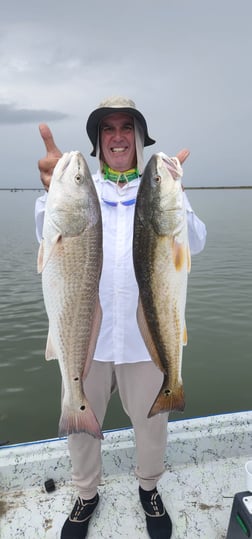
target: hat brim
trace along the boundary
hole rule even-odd
[[[144,146],[154,145],[156,141],[149,136],[146,121],[143,115],[136,109],[129,107],[103,107],[94,110],[90,115],[87,121],[86,127],[87,133],[93,146],[93,151],[91,152],[91,156],[95,156],[96,154],[97,139],[99,127],[99,125],[102,119],[107,116],[118,112],[128,114],[136,118],[140,124],[143,130],[144,136]]]

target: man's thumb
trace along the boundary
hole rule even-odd
[[[61,157],[62,153],[61,152],[56,145],[51,131],[49,127],[45,124],[40,124],[39,127],[40,134],[44,142],[47,152],[47,154],[51,154],[53,156],[57,157]]]

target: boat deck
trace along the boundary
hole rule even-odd
[[[245,462],[252,457],[252,412],[239,413],[170,422],[168,428],[168,438],[166,458],[166,471],[159,483],[159,490],[173,522],[173,539],[225,539],[227,532],[234,493],[246,491],[244,469]],[[60,539],[60,530],[76,499],[76,492],[71,480],[71,469],[66,440],[57,439],[12,446],[5,446],[0,449],[0,539],[20,538],[31,539]],[[99,488],[100,496],[100,503],[89,527],[88,538],[93,539],[146,539],[145,519],[138,497],[138,483],[134,475],[135,459],[134,433],[131,428],[106,433],[102,447],[104,470],[103,478]],[[44,482],[52,478],[55,483],[55,490],[49,493],[45,491]]]

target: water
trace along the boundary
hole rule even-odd
[[[184,349],[183,362],[183,375],[186,397],[186,409],[183,414],[173,413],[171,419],[186,418],[251,409],[252,289],[251,285],[252,263],[252,242],[251,225],[252,189],[236,190],[192,190],[187,192],[194,208],[207,225],[208,232],[207,245],[204,252],[192,259],[192,269],[189,279],[187,309],[188,346]],[[56,437],[60,408],[60,376],[57,361],[45,362],[44,355],[47,331],[47,322],[41,290],[41,279],[36,270],[36,263],[38,247],[34,231],[34,202],[39,193],[35,191],[0,191],[0,251],[1,255],[0,286],[0,441],[19,442]],[[123,412],[117,394],[111,400],[104,424],[104,429],[130,426],[129,420]]]

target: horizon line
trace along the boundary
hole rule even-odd
[[[231,186],[233,185],[223,186],[224,185],[218,186],[219,185],[215,186],[183,186],[184,190],[200,190],[209,189],[207,190],[216,189],[252,189],[252,185],[237,185]],[[0,191],[9,191],[13,192],[20,191],[45,191],[43,187],[0,187]]]

